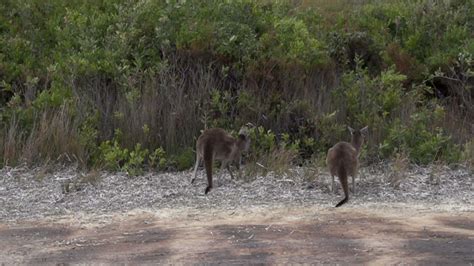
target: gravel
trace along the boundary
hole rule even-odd
[[[231,209],[256,206],[260,207],[284,205],[333,207],[342,197],[342,191],[337,183],[337,194],[330,192],[330,178],[325,168],[313,169],[316,174],[308,176],[308,168],[295,168],[280,176],[271,173],[266,176],[260,176],[249,182],[231,180],[227,172],[216,175],[220,183],[206,196],[204,192],[206,181],[204,172],[200,171],[199,176],[194,184],[190,184],[192,171],[168,173],[158,173],[152,172],[132,178],[123,173],[98,172],[94,174],[83,173],[69,166],[47,171],[43,168],[29,169],[24,167],[12,168],[6,167],[0,170],[0,220],[5,221],[13,221],[23,219],[34,219],[74,213],[105,214],[141,209],[158,210],[166,208],[183,208],[206,209],[212,208]],[[444,208],[465,211],[474,211],[474,200],[473,193],[474,189],[472,172],[464,167],[449,168],[445,166],[418,167],[413,165],[403,171],[397,172],[394,186],[394,168],[387,163],[363,168],[357,180],[356,193],[344,207],[365,205],[374,206],[398,203],[409,205],[425,205],[429,208]],[[307,181],[309,177],[315,178],[312,182]]]

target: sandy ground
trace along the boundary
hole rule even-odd
[[[132,264],[282,264],[286,263],[375,264],[474,265],[474,188],[472,172],[466,168],[430,167],[411,167],[399,173],[399,183],[393,186],[393,167],[383,166],[363,168],[361,176],[357,178],[357,192],[351,194],[350,201],[339,209],[333,206],[342,198],[341,191],[329,192],[329,175],[323,170],[312,171],[309,175],[315,179],[309,183],[306,169],[297,169],[284,176],[270,175],[259,177],[248,183],[223,176],[219,183],[208,195],[204,195],[205,181],[202,173],[194,185],[189,184],[191,172],[171,173],[149,173],[134,178],[122,173],[97,173],[93,183],[86,174],[70,168],[48,171],[40,169],[0,169],[0,264]]]
[[[374,206],[332,208],[287,206],[246,208],[230,210],[203,209],[198,211],[191,209],[164,209],[160,211],[140,210],[105,215],[101,217],[78,214],[4,224],[0,224],[0,261],[7,264],[18,263],[24,264],[53,263],[124,263],[128,264],[161,263],[251,264],[256,263],[272,264],[291,263],[360,263],[377,265],[398,263],[409,264],[457,264],[472,265],[474,261],[474,213],[458,211],[435,211],[418,206],[397,204],[390,206]]]

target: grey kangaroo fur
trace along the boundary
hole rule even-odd
[[[334,191],[334,176],[338,176],[345,195],[344,199],[339,202],[335,207],[339,207],[349,200],[348,176],[352,176],[353,192],[355,194],[355,177],[357,174],[359,161],[357,160],[360,153],[360,150],[368,131],[368,127],[367,126],[359,130],[355,130],[350,127],[348,127],[351,134],[351,143],[345,142],[339,142],[329,149],[327,155],[326,162],[332,177],[332,191]]]
[[[198,168],[201,162],[204,161],[204,164],[208,181],[208,185],[205,190],[205,195],[213,188],[212,169],[213,161],[217,160],[221,161],[221,171],[225,168],[229,171],[232,179],[234,177],[228,163],[235,162],[240,173],[241,155],[243,151],[247,151],[250,146],[250,139],[248,129],[249,126],[254,126],[250,123],[248,123],[240,129],[238,137],[234,138],[222,128],[214,128],[205,130],[198,139],[196,145],[196,161],[193,176],[191,183],[195,182]]]

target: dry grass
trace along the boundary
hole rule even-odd
[[[440,163],[436,163],[431,166],[431,171],[429,174],[429,183],[432,185],[439,185],[440,183],[440,177],[445,170],[445,168],[448,169],[450,168]]]
[[[63,194],[68,194],[68,193],[80,191],[84,189],[88,186],[90,185],[95,186],[102,180],[102,176],[100,172],[94,169],[93,169],[88,172],[89,173],[83,174],[78,174],[76,178],[66,180],[62,185],[62,190]]]
[[[14,165],[20,161],[31,163],[58,159],[85,163],[89,156],[79,142],[79,127],[85,116],[90,115],[90,110],[98,110],[98,121],[97,126],[98,136],[97,143],[113,138],[114,130],[119,129],[122,133],[120,143],[127,148],[132,148],[137,143],[152,151],[161,145],[168,154],[175,154],[187,147],[193,147],[201,129],[205,128],[205,122],[221,120],[231,125],[243,122],[251,122],[266,129],[270,129],[276,134],[304,129],[306,132],[296,132],[312,137],[322,143],[335,143],[341,134],[331,126],[346,124],[347,113],[344,106],[338,106],[331,95],[339,85],[340,78],[333,67],[307,70],[298,67],[278,68],[273,65],[267,69],[263,66],[247,76],[230,78],[222,75],[219,70],[222,66],[215,62],[207,62],[203,58],[190,55],[169,55],[168,64],[157,73],[151,74],[140,73],[128,78],[124,85],[103,76],[81,77],[71,85],[75,94],[77,111],[73,116],[65,106],[57,110],[38,113],[30,131],[22,129],[18,120],[14,118],[10,120],[10,124],[0,132],[0,157],[4,165]],[[279,175],[284,175],[297,154],[282,150],[275,150],[265,156],[249,163],[248,178],[257,174],[272,171]],[[464,144],[472,134],[471,121],[459,118],[461,113],[451,108],[446,108],[446,119],[438,126],[446,130],[458,144]],[[208,108],[211,90],[229,91],[231,111],[218,115]],[[408,94],[393,116],[401,120],[402,124],[407,124],[412,114],[416,112],[416,96]],[[367,141],[368,151],[375,153],[367,155],[374,159],[379,145],[386,136],[386,125],[381,124],[378,128],[370,128],[370,136]],[[316,1],[310,5],[350,5],[348,1]],[[250,97],[249,103],[238,105],[236,98],[245,91]],[[328,116],[326,114],[335,114],[334,118],[324,124],[315,118]],[[285,107],[279,112],[271,113],[274,105]],[[472,158],[472,152],[467,151],[465,158]],[[352,4],[357,5],[367,1],[359,1]],[[321,132],[331,132],[323,136]],[[258,71],[269,70],[263,74]],[[467,159],[472,166],[472,160]]]
[[[18,162],[24,162],[28,164],[34,164],[40,162],[46,163],[52,160],[56,162],[65,160],[69,162],[76,161],[81,158],[83,149],[78,140],[78,121],[71,116],[68,107],[63,106],[56,110],[43,111],[37,114],[38,119],[34,123],[30,131],[20,127],[19,122],[14,117],[5,130],[6,134],[0,139],[0,144],[2,155],[4,165],[13,165]]]
[[[173,154],[194,144],[195,140],[203,126],[201,119],[202,112],[201,107],[209,101],[211,89],[223,89],[223,77],[216,74],[219,66],[212,62],[205,62],[204,59],[195,58],[191,55],[169,55],[167,58],[168,64],[164,66],[156,73],[138,73],[128,76],[123,82],[111,81],[106,77],[81,77],[74,82],[73,89],[80,101],[79,105],[84,111],[91,110],[99,110],[99,116],[98,135],[99,141],[113,139],[115,130],[119,129],[122,133],[120,142],[125,147],[129,148],[134,147],[136,143],[141,143],[143,147],[152,150],[161,146],[169,153]]]
[[[99,109],[99,142],[113,138],[115,129],[121,130],[121,144],[127,148],[131,148],[137,143],[141,143],[143,147],[153,150],[161,145],[170,154],[175,154],[184,148],[193,146],[197,137],[207,122],[225,121],[224,124],[236,124],[250,122],[277,132],[287,132],[288,128],[297,128],[295,116],[311,117],[315,114],[333,111],[334,107],[331,103],[331,90],[336,86],[338,78],[332,66],[321,69],[313,69],[308,73],[301,67],[282,69],[269,66],[268,72],[262,73],[258,70],[248,76],[238,78],[231,75],[223,75],[220,70],[223,66],[218,62],[207,62],[204,57],[187,54],[181,55],[168,55],[168,64],[153,75],[141,73],[128,77],[123,88],[104,77],[84,77],[73,83],[73,90],[79,99],[81,108],[85,110],[92,109]],[[231,109],[224,113],[218,113],[210,107],[212,91],[225,91],[229,93],[229,99],[222,99]],[[296,104],[288,104],[288,111],[272,117],[268,117],[268,112],[274,104],[274,95],[280,95],[283,102]],[[251,102],[236,104],[239,93],[251,94]],[[269,82],[268,75],[275,81]]]
[[[81,176],[81,182],[90,184],[94,185],[98,184],[101,180],[101,174],[98,170],[94,169],[92,169],[87,173]]]
[[[276,176],[282,176],[288,174],[293,163],[297,156],[297,152],[293,150],[289,149],[282,148],[278,148],[271,152],[267,155],[263,162],[267,167],[273,171]]]
[[[407,177],[408,169],[410,161],[407,155],[403,153],[397,153],[391,165],[391,170],[388,177],[389,182],[394,188],[398,188],[403,180]]]
[[[78,121],[75,121],[71,116],[67,107],[63,105],[58,111],[47,111],[41,114],[41,118],[39,120],[34,126],[22,150],[22,160],[28,163],[33,163],[43,159],[56,161],[58,160],[65,159],[71,162],[71,158],[81,158],[82,148],[78,140]]]
[[[163,146],[170,154],[176,152],[179,148],[192,146],[195,140],[203,126],[200,119],[199,105],[209,99],[211,89],[220,86],[220,82],[213,74],[213,67],[200,64],[183,66],[175,61],[167,68],[153,77],[147,78],[143,81],[131,81],[131,86],[144,82],[140,97],[134,102],[123,97],[119,98],[116,112],[123,114],[124,119],[115,119],[115,126],[124,132],[124,146],[132,146],[136,143],[141,143],[152,148]],[[149,128],[149,132],[143,129],[145,125]]]
[[[87,147],[80,147],[80,124],[97,111],[97,124],[92,124],[98,130],[97,139],[91,140],[98,143],[112,139],[117,129],[121,132],[119,142],[125,148],[132,148],[137,143],[141,143],[143,148],[153,150],[161,146],[170,154],[175,154],[187,147],[193,146],[199,133],[205,126],[204,115],[210,121],[222,120],[228,123],[252,122],[277,132],[286,132],[288,128],[296,127],[295,115],[309,117],[316,113],[325,113],[332,109],[330,101],[331,90],[337,82],[337,77],[331,67],[324,69],[313,69],[308,75],[301,67],[286,71],[278,69],[269,72],[278,82],[269,83],[262,74],[240,79],[223,75],[220,70],[222,66],[217,62],[209,62],[197,55],[168,55],[168,64],[154,74],[138,73],[130,76],[124,81],[117,81],[103,74],[92,76],[81,76],[70,83],[76,100],[74,119],[66,106],[56,110],[37,112],[31,130],[20,129],[17,121],[13,119],[0,138],[3,161],[14,166],[19,159],[31,164],[41,160],[54,160],[60,157],[72,161],[80,161],[83,166],[88,159]],[[233,91],[246,92],[253,97],[254,103],[261,108],[254,112],[248,104],[237,107],[236,102],[228,102],[232,109],[227,113],[216,114],[210,107],[212,90],[231,92],[230,101],[235,101],[238,95],[234,95]],[[300,102],[284,113],[269,118],[264,115],[274,103],[272,99],[274,94],[279,94],[285,102]],[[280,172],[290,163],[278,155],[275,162],[267,158],[264,163]]]
[[[8,126],[4,129],[4,133],[0,135],[0,146],[2,154],[3,162],[4,165],[15,164],[19,156],[18,147],[20,145],[21,141],[19,134],[20,133],[17,119],[13,118]]]
[[[251,159],[249,163],[245,167],[243,173],[244,181],[250,181],[254,180],[258,176],[265,176],[269,173],[272,172],[273,175],[279,177],[287,176],[291,176],[291,170],[293,161],[297,158],[297,152],[293,150],[282,148],[277,148],[257,159]]]
[[[464,113],[461,107],[457,103],[453,101],[454,102],[448,102],[444,104],[445,116],[439,124],[439,126],[452,136],[452,138],[456,143],[461,144],[469,143],[469,141],[472,141],[474,133],[474,116],[469,113]]]
[[[303,170],[303,180],[308,183],[312,183],[317,180],[321,172],[321,168],[317,166],[313,165],[307,165]]]
[[[468,168],[472,172],[474,172],[474,138],[471,139],[471,140],[464,144],[464,148],[462,156],[462,159],[465,163]]]

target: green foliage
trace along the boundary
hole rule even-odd
[[[381,146],[381,151],[387,155],[392,155],[401,152],[407,154],[414,163],[424,164],[432,163],[439,160],[444,161],[449,163],[459,161],[461,154],[460,149],[453,144],[449,136],[446,136],[441,128],[430,129],[430,125],[436,117],[436,112],[432,113],[426,111],[413,114],[409,125],[402,125],[399,121],[395,121],[389,130],[388,136]]]
[[[345,106],[347,124],[361,126],[369,125],[370,131],[369,142],[376,143],[382,142],[382,146],[371,145],[368,154],[372,157],[377,156],[390,157],[400,152],[407,154],[413,162],[423,164],[431,163],[436,160],[451,162],[459,160],[459,148],[454,145],[449,136],[445,134],[441,128],[431,126],[438,124],[445,114],[441,107],[435,108],[431,112],[428,104],[424,106],[419,106],[409,119],[403,121],[399,118],[404,106],[414,108],[423,100],[416,91],[407,91],[402,87],[406,77],[395,72],[391,69],[383,72],[375,78],[371,78],[366,69],[361,68],[359,63],[355,70],[345,74],[342,80],[342,85],[334,95],[341,106]],[[425,90],[421,86],[418,90]]]
[[[248,171],[245,172],[246,176],[254,176],[258,174],[262,174],[264,175],[270,171],[272,171],[277,175],[281,175],[287,172],[292,164],[298,157],[301,147],[301,141],[298,139],[292,141],[290,135],[286,133],[281,134],[279,141],[276,135],[270,130],[266,130],[261,126],[255,128],[251,128],[250,131],[251,145],[249,157],[252,159]],[[314,141],[310,138],[305,138],[305,145],[312,145]]]
[[[229,91],[221,91],[216,89],[212,90],[210,96],[211,96],[209,109],[211,113],[211,117],[212,119],[209,126],[210,128],[215,127],[228,128],[231,122],[228,116],[231,110],[232,103],[232,99]]]
[[[466,113],[470,113],[474,112],[474,94],[472,93],[474,89],[474,84],[472,81],[474,78],[474,65],[473,54],[466,52],[459,53],[457,58],[454,62],[452,66],[442,72],[440,68],[432,75],[430,75],[430,82],[439,81],[448,81],[452,83],[450,93],[451,95],[455,95],[456,98],[459,103],[459,107],[465,111]]]
[[[99,133],[96,127],[98,122],[97,123],[99,116],[97,112],[95,114],[87,116],[87,117],[84,121],[80,127],[79,134],[79,142],[83,149],[85,154],[83,156],[83,163],[87,164],[93,161],[93,162],[98,161],[97,155],[99,155],[99,152],[97,150],[98,135]]]
[[[32,103],[34,107],[38,109],[42,109],[54,107],[59,107],[64,104],[72,104],[72,94],[70,88],[63,88],[59,82],[53,81],[50,89],[42,91],[36,98]],[[35,79],[37,83],[37,78],[35,78]]]
[[[317,124],[317,137],[314,150],[313,150],[316,155],[320,155],[323,154],[324,158],[326,153],[329,148],[340,140],[345,139],[345,135],[347,128],[345,124],[342,124],[337,121],[337,111],[330,113],[321,115],[316,119],[315,124]]]
[[[367,67],[371,74],[378,74],[382,69],[383,64],[380,55],[381,48],[375,43],[371,36],[364,32],[356,32],[346,33],[332,32],[327,38],[328,44],[329,42],[328,49],[329,55],[344,69],[354,69],[358,66],[362,66]]]
[[[128,154],[128,159],[123,166],[122,169],[126,171],[129,175],[133,176],[142,174],[143,172],[143,166],[146,159],[149,153],[148,149],[143,149],[140,143],[136,143],[134,150],[130,151],[129,156]]]
[[[309,33],[307,26],[302,20],[292,17],[294,18],[284,18],[280,20],[274,21],[273,28],[274,30],[262,35],[262,42],[267,55],[271,55],[271,57],[281,58],[283,60],[291,62],[297,62],[308,63],[309,65],[322,64],[327,60],[323,45],[322,43]]]
[[[373,79],[369,76],[366,69],[361,69],[358,63],[357,69],[344,75],[342,81],[342,85],[340,93],[342,93],[342,100],[347,108],[348,120],[354,123],[361,124],[367,124],[371,126],[381,123],[392,115],[401,102],[403,93],[403,87],[402,83],[406,77],[396,73],[392,70],[384,71],[380,76]]]
[[[258,126],[260,127],[252,128],[249,133],[251,140],[251,150],[253,154],[257,157],[258,157],[269,152],[275,148],[276,146],[276,135],[270,130],[266,130],[262,126]]]
[[[405,91],[403,87],[403,82],[406,77],[397,73],[391,69],[385,71],[375,78],[371,78],[367,69],[361,67],[361,62],[356,60],[357,64],[355,70],[344,74],[342,78],[341,86],[334,93],[333,97],[338,106],[343,107],[339,111],[344,111],[345,123],[354,127],[358,127],[369,126],[371,134],[369,141],[377,143],[384,138],[386,131],[385,131],[399,114],[402,107],[406,105],[414,104],[417,99]],[[370,153],[372,155],[378,154],[376,145],[372,145]],[[346,128],[340,126],[339,129]],[[336,128],[334,132],[338,132]]]
[[[148,149],[143,147],[141,143],[136,143],[132,151],[119,145],[123,135],[120,130],[116,130],[113,140],[108,140],[101,143],[97,152],[97,156],[93,160],[97,164],[109,170],[116,171],[126,171],[130,176],[134,176],[142,174],[146,166],[158,170],[164,170],[171,164],[175,164],[173,160],[169,160],[165,151],[162,147],[157,148],[150,153]],[[192,150],[183,153],[176,157],[176,164],[180,170],[185,169],[188,164],[189,166],[189,154]],[[89,128],[89,122],[83,125],[83,132],[85,141],[92,141],[91,135],[94,136],[96,131],[93,129]]]
[[[117,171],[122,169],[123,164],[127,161],[129,157],[129,153],[128,149],[122,149],[119,144],[117,140],[112,141],[108,140],[101,143],[99,147],[99,153],[100,155],[98,163],[107,169]]]
[[[149,163],[150,167],[162,170],[165,169],[168,163],[166,153],[162,147],[160,147],[156,149],[149,155]]]
[[[292,142],[288,133],[284,133],[281,135],[280,146],[281,147],[285,149],[292,150],[298,152],[298,151],[300,148],[300,140],[298,139]],[[314,140],[315,139],[306,137],[306,138],[303,139],[303,143],[307,146],[312,146],[314,142]]]
[[[190,168],[194,165],[195,161],[195,154],[191,148],[186,148],[180,152],[176,155],[171,156],[171,165],[175,167],[176,170],[181,171],[186,170]]]
[[[170,163],[166,156],[166,152],[161,147],[156,149],[150,153],[148,149],[142,147],[140,143],[136,144],[133,150],[130,150],[126,148],[122,148],[119,144],[117,134],[113,141],[103,141],[99,147],[99,155],[97,161],[99,165],[113,171],[126,171],[131,176],[141,175],[147,163],[149,167],[159,170],[163,170],[167,168]],[[189,164],[189,152],[185,152],[176,157],[176,164],[180,170],[186,169]]]
[[[347,139],[346,126],[369,126],[371,133],[367,153],[369,158],[390,157],[401,148],[414,162],[425,163],[435,160],[456,161],[459,140],[451,138],[441,119],[429,116],[432,104],[455,108],[461,105],[463,120],[472,108],[471,84],[474,22],[473,1],[458,0],[454,1],[368,1],[347,7],[338,2],[262,1],[241,0],[233,1],[88,1],[34,0],[26,1],[4,0],[0,6],[0,161],[4,161],[8,151],[26,150],[27,140],[48,115],[68,105],[68,113],[60,119],[77,123],[77,132],[70,132],[70,143],[79,143],[82,151],[79,160],[85,163],[100,165],[108,169],[138,174],[146,165],[161,170],[172,166],[177,169],[188,169],[195,159],[190,147],[195,134],[204,127],[220,127],[230,130],[251,120],[262,126],[251,131],[253,156],[260,159],[270,154],[293,160],[303,160],[325,153],[330,146],[342,139]],[[441,80],[449,100],[433,100],[434,90],[427,90],[426,80],[434,83]],[[191,99],[201,110],[187,109],[182,99]],[[149,107],[168,105],[166,96],[176,98],[175,104],[163,109]],[[189,121],[196,121],[191,130],[175,130]],[[170,145],[166,138],[184,140]],[[448,115],[442,112],[439,116],[444,118]],[[61,138],[52,133],[50,138]],[[173,152],[172,160],[167,153]],[[168,94],[162,88],[169,88]]]
[[[420,61],[427,64],[429,69],[433,70],[441,66],[446,66],[456,57],[458,52],[466,48],[466,44],[472,42],[473,38],[472,32],[474,28],[472,22],[474,18],[473,5],[472,1],[458,1],[456,5],[451,1],[421,1],[421,2],[402,0],[403,1],[378,2],[371,5],[366,5],[356,16],[350,17],[354,24],[370,34],[380,44],[384,46],[393,41],[399,43],[403,49]]]

